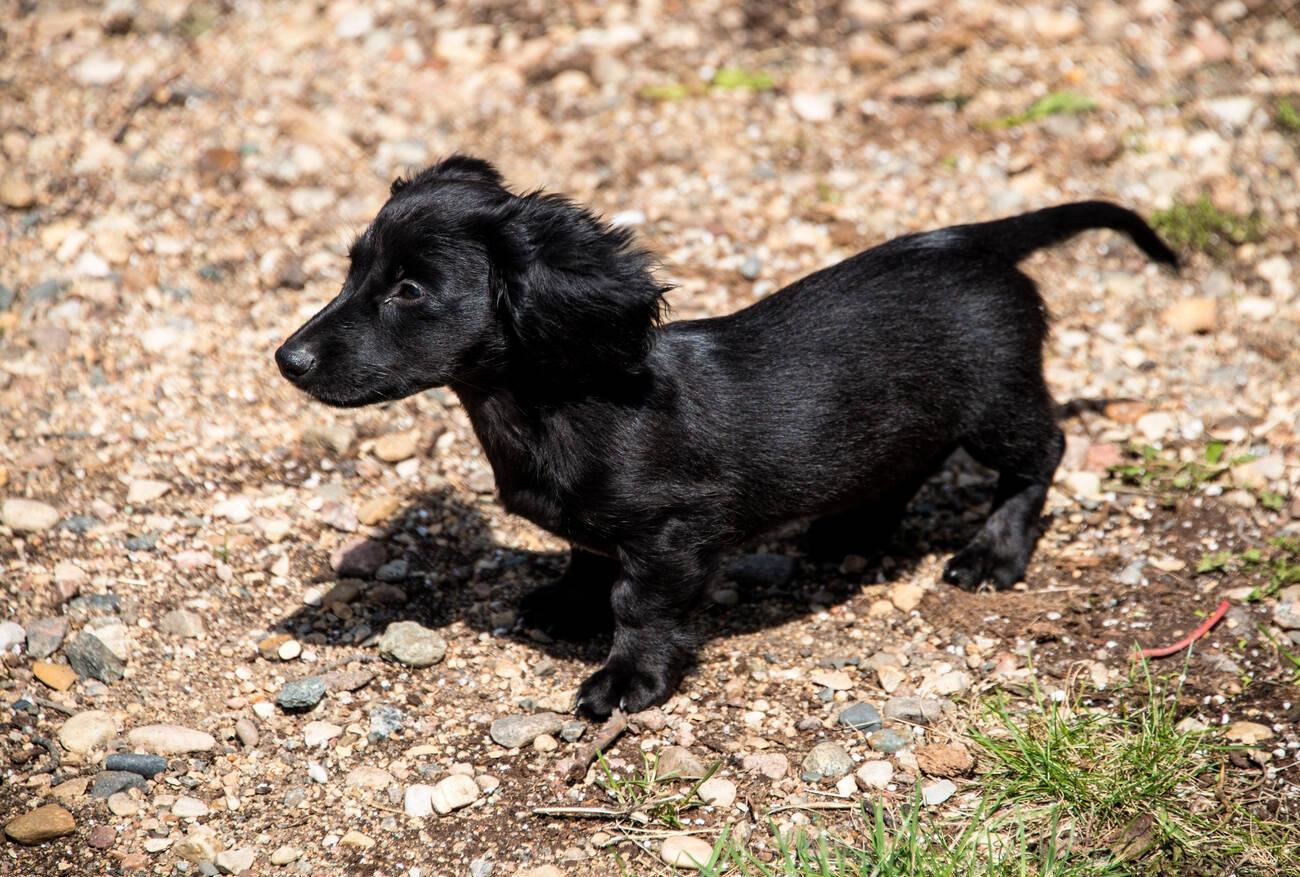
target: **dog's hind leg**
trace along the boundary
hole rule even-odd
[[[1036,403],[1003,406],[1000,410],[999,422],[968,438],[962,445],[977,461],[1000,473],[990,517],[972,541],[947,562],[944,579],[965,588],[973,588],[990,578],[997,588],[1008,588],[1022,578],[1038,538],[1037,526],[1049,487],[1064,450],[1064,436],[1054,420],[1050,399],[1044,390]]]
[[[851,554],[866,555],[885,547],[899,526],[908,506],[930,473],[925,476],[909,480],[889,490],[881,496],[857,507],[816,519],[810,525],[804,540],[808,552],[815,560],[838,563]]]
[[[614,620],[610,604],[610,591],[619,574],[620,561],[574,547],[571,552],[569,566],[560,578],[525,595],[520,603],[520,619],[523,627],[541,630],[561,639],[582,640],[612,629]]]

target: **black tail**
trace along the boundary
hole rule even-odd
[[[1105,228],[1125,232],[1152,260],[1178,269],[1178,257],[1137,213],[1109,202],[1087,201],[1056,206],[1000,220],[962,226],[956,229],[976,237],[980,244],[1017,262],[1036,250],[1064,241],[1079,232],[1094,228]]]

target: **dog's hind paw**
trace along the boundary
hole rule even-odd
[[[667,680],[658,678],[656,674],[643,671],[629,665],[619,664],[606,666],[585,680],[580,689],[577,703],[579,712],[592,718],[605,719],[616,709],[629,713],[635,713],[664,702],[673,691]]]

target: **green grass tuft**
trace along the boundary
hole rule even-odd
[[[700,873],[706,877],[1123,877],[1214,874],[1254,877],[1300,873],[1300,831],[1295,826],[1258,821],[1239,804],[1226,773],[1228,748],[1211,733],[1178,731],[1175,709],[1179,693],[1143,675],[1124,689],[1124,697],[1102,712],[1078,700],[1060,702],[1039,696],[1026,713],[1001,703],[990,706],[975,742],[982,750],[982,800],[974,807],[927,810],[916,798],[897,808],[876,800],[856,811],[852,830],[835,835],[813,828],[768,826],[767,835],[741,838],[725,830]]]
[[[987,792],[1021,808],[1037,809],[1070,831],[1069,855],[1084,857],[1103,869],[1123,865],[1116,873],[1143,875],[1218,873],[1245,875],[1292,873],[1300,864],[1295,827],[1259,822],[1220,785],[1230,747],[1219,744],[1209,732],[1179,731],[1174,708],[1178,695],[1145,676],[1145,690],[1134,684],[1124,698],[1102,712],[1078,703],[1041,702],[1028,716],[1013,716],[1004,705],[992,707],[993,726],[975,739],[994,764],[986,776]]]
[[[900,809],[890,809],[878,801],[862,808],[860,842],[851,845],[821,833],[814,836],[804,829],[785,834],[770,825],[767,854],[760,857],[750,845],[740,843],[725,834],[715,847],[711,863],[700,872],[703,877],[957,877],[1104,877],[1121,873],[1096,868],[1092,863],[1066,860],[1058,849],[1054,824],[1042,836],[1023,819],[1011,818],[983,805],[960,827],[928,815],[918,801]]]
[[[1257,214],[1243,215],[1219,209],[1204,195],[1193,202],[1178,202],[1168,209],[1153,213],[1150,223],[1174,249],[1194,249],[1219,256],[1227,246],[1260,241],[1264,230],[1262,219]]]

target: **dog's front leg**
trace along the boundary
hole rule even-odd
[[[634,713],[664,702],[672,693],[694,655],[699,640],[697,611],[702,605],[706,584],[716,568],[716,561],[706,560],[696,551],[675,551],[627,559],[610,595],[615,622],[614,643],[603,667],[584,682],[579,691],[578,707],[581,712],[601,719],[616,709]]]

